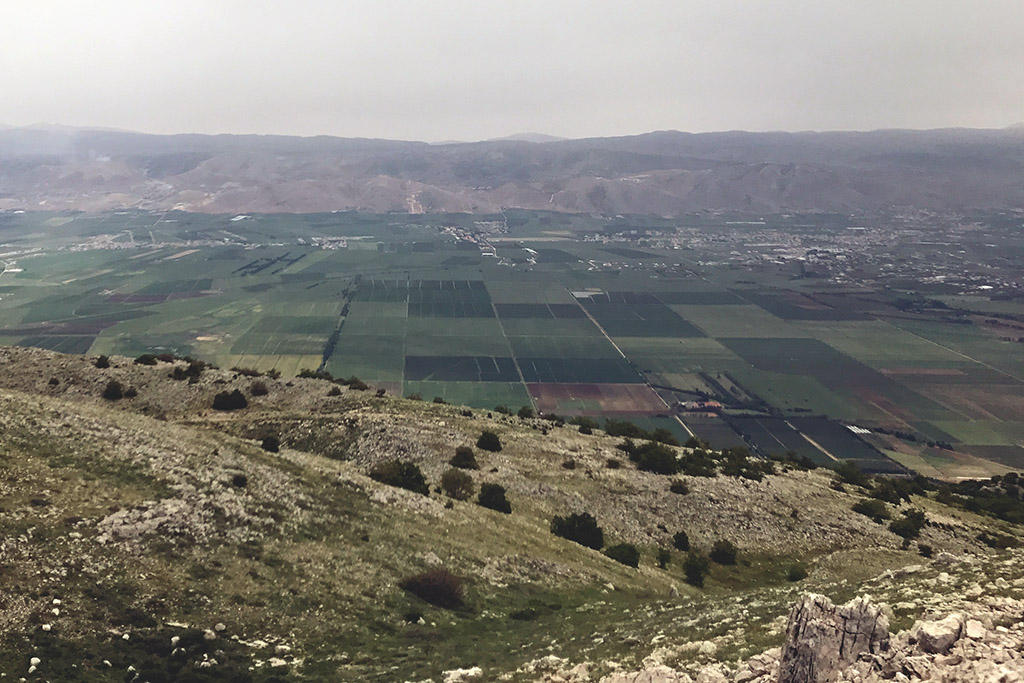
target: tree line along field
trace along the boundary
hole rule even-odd
[[[355,376],[386,391],[484,408],[528,406],[547,413],[647,420],[724,447],[744,445],[766,454],[787,449],[821,462],[848,458],[879,472],[927,466],[946,476],[1024,466],[1024,361],[1018,347],[982,330],[923,315],[896,315],[885,293],[868,296],[774,273],[699,267],[699,255],[580,240],[588,221],[577,217],[519,215],[508,232],[488,233],[501,217],[358,214],[221,216],[138,212],[96,215],[4,214],[0,229],[6,271],[0,278],[0,343],[35,346],[73,353],[137,355],[148,351],[200,357],[224,367],[247,367],[290,375],[318,368],[339,377]],[[708,399],[724,404],[721,412],[679,413],[678,403]],[[869,436],[849,430],[846,424],[877,430]]]

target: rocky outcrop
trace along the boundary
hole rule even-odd
[[[888,618],[867,598],[859,598],[841,606],[835,606],[825,595],[807,594],[790,613],[787,629],[786,644],[783,649],[778,680],[782,683],[822,683],[833,679],[836,671],[852,663],[863,653],[876,654],[888,648],[889,639]]]

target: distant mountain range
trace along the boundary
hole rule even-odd
[[[101,210],[130,207],[218,212],[308,212],[332,210],[491,212],[511,207],[577,212],[675,215],[699,210],[860,212],[900,208],[951,210],[1024,208],[1024,129],[883,130],[870,132],[728,132],[693,134],[667,130],[632,136],[565,140],[532,133],[479,142],[434,144],[378,139],[241,135],[151,135],[119,131],[40,126],[0,129],[0,208]]]

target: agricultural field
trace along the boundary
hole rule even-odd
[[[807,272],[823,266],[804,258],[795,267],[762,237],[766,230],[793,230],[780,245],[818,234],[805,227],[759,227],[757,241],[742,229],[702,221],[699,227],[651,221],[656,236],[637,237],[636,221],[521,211],[496,216],[335,213],[330,214],[226,216],[172,212],[123,211],[109,214],[2,213],[0,219],[0,343],[41,347],[71,353],[136,355],[151,351],[198,357],[220,365],[292,374],[316,369],[340,378],[356,377],[387,392],[489,409],[499,405],[567,416],[620,417],[667,428],[684,440],[693,434],[717,447],[746,447],[765,455],[790,451],[824,464],[849,459],[874,472],[926,471],[952,477],[1024,467],[1024,299],[1000,291],[998,298],[919,281],[884,279],[874,262],[859,264],[860,281]]]

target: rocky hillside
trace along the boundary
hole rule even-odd
[[[838,483],[834,473],[779,463],[768,476],[738,473],[720,454],[673,446],[668,451],[691,468],[674,477],[641,470],[620,448],[622,439],[538,418],[525,419],[385,396],[313,378],[282,380],[158,359],[148,366],[128,359],[67,356],[34,349],[0,349],[0,673],[30,680],[435,680],[536,680],[559,675],[594,681],[661,664],[690,677],[712,664],[731,677],[743,661],[784,642],[787,610],[808,590],[842,602],[865,590],[892,604],[891,624],[907,626],[960,596],[980,604],[1020,596],[1018,556],[989,546],[1016,543],[1018,529],[923,492],[888,508],[893,517],[913,508],[925,511],[925,525],[912,543],[851,507],[868,500],[865,487]],[[551,533],[553,518],[587,512],[603,530],[603,552]],[[439,486],[458,446],[471,447],[478,468],[464,470],[459,487]],[[426,493],[381,483],[380,478],[419,489],[411,477],[389,479],[381,465],[395,461],[425,476]],[[483,484],[503,486],[511,514],[477,504]],[[494,452],[476,446],[483,431],[495,432],[502,448]],[[232,395],[244,397],[245,408],[214,410]],[[735,561],[720,553],[707,553],[724,540],[734,545]],[[640,552],[636,568],[624,552],[615,545]],[[693,561],[708,568],[694,586]],[[680,550],[679,532],[685,532],[691,551]],[[696,462],[711,469],[696,477]]]
[[[731,132],[696,134],[666,131],[624,137],[536,142],[508,140],[436,145],[426,143],[325,137],[153,135],[109,131],[29,128],[0,130],[0,208],[97,211],[122,208],[175,209],[203,212],[315,212],[345,209],[412,212],[495,212],[509,207],[576,212],[676,215],[700,210],[862,212],[908,207],[937,210],[1010,209],[1024,207],[1024,189],[1018,181],[1024,168],[1024,134],[1020,129],[786,133]]]

